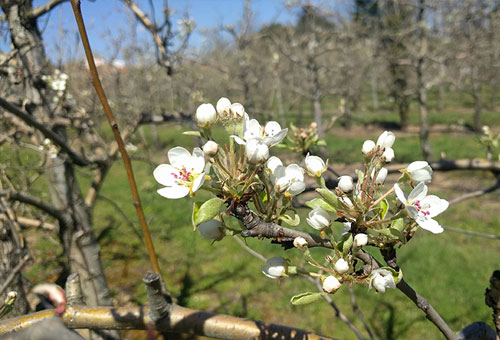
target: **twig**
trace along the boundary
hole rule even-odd
[[[6,197],[7,199],[24,203],[31,205],[58,219],[59,222],[65,223],[66,219],[63,212],[59,210],[55,207],[47,203],[43,200],[37,197],[24,193],[15,191],[7,190],[0,190],[0,196]]]
[[[10,271],[9,275],[5,280],[3,284],[0,288],[0,295],[4,294],[3,293],[8,287],[12,281],[23,267],[26,262],[30,259],[30,255],[27,254],[22,258],[21,259],[17,265]]]
[[[249,253],[263,262],[266,262],[267,260],[264,256],[257,252],[252,249],[245,244],[239,237],[235,235],[233,237],[237,243],[239,243],[242,248],[243,248]]]
[[[133,172],[132,166],[117,124],[115,120],[100,81],[87,35],[80,7],[80,0],[71,0],[73,10],[83,44],[89,67],[92,78],[92,82],[100,100],[109,123],[113,131],[115,139],[123,159],[134,201],[134,205],[142,228],[148,252],[154,271],[161,275],[161,272],[155,252],[154,247],[141,204],[139,195]]]
[[[357,304],[355,294],[352,288],[349,284],[348,288],[351,299],[350,298],[352,308],[354,312],[358,317],[361,321],[371,340],[375,340],[372,332],[362,313]]]
[[[327,340],[332,338],[322,336],[295,328],[235,317],[227,315],[211,313],[182,307],[174,304],[168,315],[155,325],[158,332],[167,332],[186,333],[221,339],[245,340],[252,339],[273,340],[277,339],[286,340],[299,339],[318,340],[322,339]],[[149,307],[90,307],[75,306],[67,308],[61,319],[69,328],[76,329],[87,328],[110,329],[147,329],[152,320],[149,316]],[[0,323],[0,335],[27,328],[37,322],[54,317],[54,310],[46,310],[39,312],[6,320]]]
[[[450,200],[449,203],[451,205],[458,203],[467,199],[474,198],[494,191],[500,188],[500,176],[499,176],[496,183],[490,187],[468,193]]]
[[[32,228],[41,228],[50,231],[56,231],[58,228],[55,224],[46,222],[41,220],[23,217],[21,216],[16,216],[14,220],[22,226]],[[0,220],[2,221],[6,221],[8,220],[8,216],[6,214],[0,213]]]
[[[34,127],[40,131],[44,136],[52,141],[68,154],[68,155],[75,164],[82,166],[86,166],[91,164],[92,162],[84,156],[80,154],[74,150],[67,144],[63,138],[43,124],[36,120],[34,116],[12,104],[0,97],[0,107],[1,107],[15,115],[21,119],[29,125]]]
[[[461,229],[447,226],[443,226],[443,229],[454,232],[456,232],[471,235],[481,237],[492,239],[500,239],[500,235],[495,235],[477,232],[466,230]]]
[[[64,2],[69,1],[67,0],[52,0],[41,6],[32,9],[28,14],[27,16],[31,19],[35,19],[41,16],[50,11],[58,5]]]

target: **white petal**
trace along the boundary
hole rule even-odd
[[[399,201],[405,205],[407,205],[407,199],[404,193],[397,183],[394,184],[394,189],[397,197]]]
[[[282,166],[283,164],[281,160],[277,157],[275,156],[273,156],[269,158],[266,164],[267,168],[271,170],[271,171],[273,174],[275,170],[278,166]]]
[[[194,170],[192,171],[196,173],[201,173],[204,169],[205,165],[205,161],[203,151],[198,147],[197,147],[193,149],[193,154],[191,158],[190,156],[189,164],[186,164],[186,168]]]
[[[194,192],[196,192],[203,184],[205,180],[205,173],[202,172],[193,182],[192,189],[190,189]]]
[[[412,191],[409,195],[407,200],[411,203],[413,203],[417,201],[420,201],[426,197],[428,191],[428,187],[422,182],[420,182]]]
[[[246,145],[246,142],[239,137],[234,135],[229,136],[232,137],[235,141],[237,144],[242,145]]]
[[[408,171],[411,172],[421,169],[426,168],[424,167],[428,166],[428,162],[424,161],[416,161],[411,163],[410,163],[407,168]]]
[[[449,205],[448,201],[445,200],[438,197],[434,195],[430,195],[430,196],[425,197],[420,203],[422,210],[427,211],[430,213],[427,217],[434,217],[438,215],[447,209]]]
[[[406,206],[408,214],[412,219],[416,220],[418,217],[418,208],[412,205],[408,205]]]
[[[188,150],[182,147],[174,147],[168,151],[168,157],[170,164],[176,168],[181,169],[185,166],[185,164],[191,156],[191,155]]]
[[[427,168],[423,169],[415,170],[411,172],[411,179],[416,182],[422,182],[427,183],[431,182],[432,176],[432,171],[429,165]]]
[[[291,180],[300,181],[304,181],[304,176],[303,169],[298,165],[296,164],[292,164],[286,167],[286,177]]]
[[[443,232],[444,229],[439,225],[439,223],[431,218],[417,218],[416,221],[420,227],[431,232],[435,234]]]
[[[271,137],[276,135],[276,134],[282,130],[280,125],[278,122],[274,121],[269,121],[265,126],[264,131],[267,135],[271,136]]]
[[[287,128],[280,131],[275,135],[272,138],[272,140],[270,146],[274,146],[280,143],[285,137],[287,133],[288,129]]]
[[[176,185],[176,180],[174,174],[177,175],[179,174],[179,171],[175,168],[168,164],[162,164],[155,168],[153,175],[156,181],[161,184],[165,186],[169,186]]]
[[[299,194],[303,192],[305,190],[306,186],[304,182],[300,181],[296,181],[291,184],[288,189],[288,193],[294,196]]]
[[[254,138],[261,138],[261,126],[259,122],[255,119],[252,119],[252,120],[244,122],[243,134],[243,138],[247,141]]]
[[[159,194],[164,197],[171,199],[176,199],[184,197],[189,194],[189,188],[185,186],[170,186],[172,187],[167,187],[157,190],[158,194]]]

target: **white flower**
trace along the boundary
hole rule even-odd
[[[206,222],[201,223],[198,227],[198,229],[201,235],[205,238],[211,240],[221,240],[224,236],[223,228],[221,222],[214,219],[211,220]]]
[[[243,105],[239,103],[233,103],[230,108],[230,112],[233,114],[234,118],[242,118],[246,116],[246,113]]]
[[[215,156],[218,150],[218,144],[215,142],[210,140],[206,142],[203,147],[203,152],[206,156],[211,157]]]
[[[294,247],[298,248],[300,249],[308,246],[308,242],[302,237],[298,236],[300,237],[296,237],[293,242]]]
[[[427,196],[428,187],[422,182],[420,182],[407,197],[401,189],[398,184],[394,184],[395,193],[399,201],[404,204],[408,213],[409,217],[416,221],[419,226],[433,233],[439,233],[443,232],[443,229],[438,222],[433,219],[433,218],[441,213],[448,208],[449,204],[446,200],[440,198],[434,195]]]
[[[216,109],[219,115],[221,116],[225,116],[229,115],[231,108],[231,103],[229,99],[224,97],[222,97],[217,101],[216,105]]]
[[[352,191],[354,187],[353,178],[350,176],[340,176],[338,180],[338,188],[344,192],[344,193],[348,193]]]
[[[318,206],[316,206],[313,210],[309,212],[308,218],[306,220],[309,225],[315,229],[320,231],[330,226],[331,222],[331,218],[328,212],[322,208]]]
[[[269,149],[267,145],[263,143],[261,139],[250,139],[246,144],[245,148],[245,152],[249,162],[253,164],[257,164],[258,163],[266,160],[269,156]]]
[[[312,156],[308,153],[305,159],[305,163],[307,171],[313,176],[319,177],[325,172],[327,168],[325,163],[320,157],[316,156]]]
[[[424,161],[416,161],[411,163],[410,163],[406,169],[405,169],[409,174],[412,180],[413,181],[417,183],[422,182],[427,183],[431,182],[432,176],[433,171],[428,162]]]
[[[347,261],[346,262],[343,258],[339,258],[341,259],[337,260],[334,266],[334,269],[337,273],[342,275],[343,274],[349,271],[349,265]]]
[[[285,276],[286,268],[285,260],[281,257],[274,257],[269,259],[268,259],[266,263],[261,269],[263,274],[272,279],[276,279]]]
[[[395,155],[394,150],[390,147],[386,147],[382,155],[382,159],[386,162],[388,163],[392,161],[394,159]]]
[[[153,175],[157,182],[165,186],[157,191],[161,196],[172,199],[182,198],[189,194],[193,195],[203,184],[205,179],[205,173],[203,172],[205,165],[204,155],[200,148],[194,148],[192,155],[183,147],[174,147],[168,151],[168,157],[170,164],[161,164],[155,169]]]
[[[245,145],[253,139],[258,139],[260,140],[269,147],[273,146],[280,143],[283,140],[287,133],[288,129],[282,129],[278,122],[273,121],[269,121],[263,129],[260,124],[255,118],[250,120],[245,120],[243,126],[243,140],[237,136],[231,136],[236,142],[241,145]]]
[[[323,282],[323,283],[322,287],[325,292],[330,293],[334,292],[340,288],[342,284],[339,281],[336,277],[332,276],[328,276]]]
[[[376,291],[381,293],[385,293],[386,289],[389,288],[393,289],[397,287],[396,286],[392,273],[388,270],[379,268],[372,271],[370,280],[369,284],[369,288],[374,287]]]
[[[371,140],[365,140],[362,146],[362,153],[366,155],[367,155],[371,152],[372,152],[376,145],[374,144],[376,143]]]
[[[358,233],[360,234],[356,234],[356,235],[354,238],[353,244],[355,248],[360,248],[366,245],[368,241],[368,237],[367,235],[363,233]]]
[[[127,152],[128,152],[132,153],[137,151],[138,150],[137,146],[131,143],[127,143],[125,147]]]
[[[212,104],[208,103],[204,103],[206,104],[202,104],[197,108],[196,113],[196,118],[197,122],[200,126],[205,127],[209,126],[215,122],[217,118],[217,112],[215,108]]]
[[[378,137],[376,145],[380,146],[384,148],[391,148],[393,145],[395,141],[395,134],[389,131],[385,131]]]
[[[375,179],[375,183],[378,184],[384,184],[385,181],[388,174],[388,169],[386,168],[381,168],[378,173]],[[373,179],[374,170],[372,173],[372,177]]]
[[[272,156],[267,162],[267,167],[271,172],[270,180],[274,187],[277,192],[285,192],[290,196],[294,196],[299,194],[304,191],[306,186],[304,180],[304,176],[302,168],[296,164],[290,164],[285,168],[279,158]]]

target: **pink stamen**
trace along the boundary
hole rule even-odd
[[[174,173],[171,173],[171,174],[176,180],[178,177],[178,175]]]

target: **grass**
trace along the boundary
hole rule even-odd
[[[184,306],[256,319],[303,328],[342,339],[353,339],[354,335],[334,314],[330,306],[324,301],[305,306],[291,306],[289,298],[298,293],[315,289],[309,282],[297,277],[281,280],[270,280],[260,273],[261,263],[245,251],[229,237],[212,244],[193,231],[191,225],[191,207],[194,199],[167,200],[156,194],[158,186],[152,176],[155,163],[166,162],[166,151],[175,145],[183,145],[189,149],[195,145],[195,138],[181,134],[189,127],[167,125],[158,127],[159,140],[164,149],[160,152],[146,149],[136,155],[147,159],[133,163],[141,197],[167,286]],[[493,270],[498,269],[499,240],[482,239],[451,232],[435,235],[419,230],[413,240],[398,252],[398,258],[406,279],[418,292],[427,297],[455,331],[475,321],[484,321],[491,324],[490,311],[484,304],[484,291]],[[150,266],[133,205],[123,166],[118,160],[109,173],[93,211],[94,226],[102,249],[101,254],[107,277],[117,304],[145,303],[147,298],[140,278]],[[416,307],[398,290],[390,290],[385,294],[378,294],[366,287],[354,286],[359,306],[379,339],[440,339],[440,334]],[[451,207],[439,220],[443,225],[495,234],[499,234],[500,220],[498,213],[500,194],[494,193],[479,199],[463,202]],[[51,281],[59,271],[55,260],[62,251],[50,239],[35,231],[29,231],[27,240],[36,240],[36,245],[31,248],[39,261],[24,274],[34,282]],[[327,133],[328,152],[331,164],[360,162],[360,147],[366,138],[375,139],[380,131],[371,129],[365,134],[348,136],[338,133]],[[484,151],[471,135],[455,134],[451,135],[431,135],[431,143],[437,158],[443,152],[449,158],[481,157]],[[455,183],[455,187],[439,187],[437,194],[447,198],[468,191],[476,185],[487,185],[493,178],[475,173],[464,172],[459,174],[449,174],[439,180]],[[396,162],[408,163],[420,158],[418,136],[399,133],[395,146]],[[352,311],[348,289],[344,287],[333,296],[336,305],[362,330],[362,324]],[[431,112],[430,118],[431,124],[450,124],[460,117],[470,118],[470,111],[448,109],[449,113],[438,114]],[[282,254],[282,249],[266,240],[249,239],[248,245],[268,258]],[[397,121],[395,113],[373,113],[355,113],[356,121],[360,124]],[[286,256],[294,262],[303,262],[299,252],[293,249],[286,252]],[[484,121],[500,125],[498,113],[485,114]],[[0,163],[5,164],[12,160],[8,148],[2,148]],[[46,183],[40,179],[36,192],[48,197]],[[83,190],[88,187],[89,177],[83,172],[78,172]],[[151,144],[151,134],[148,127],[141,127],[145,141]],[[314,249],[313,253],[320,258],[328,251]],[[30,164],[35,159],[26,154],[23,163]],[[202,200],[208,196],[198,193],[195,200]],[[134,137],[136,143],[140,143],[140,137]],[[301,228],[308,230],[303,222]],[[467,182],[474,177],[474,183]]]

